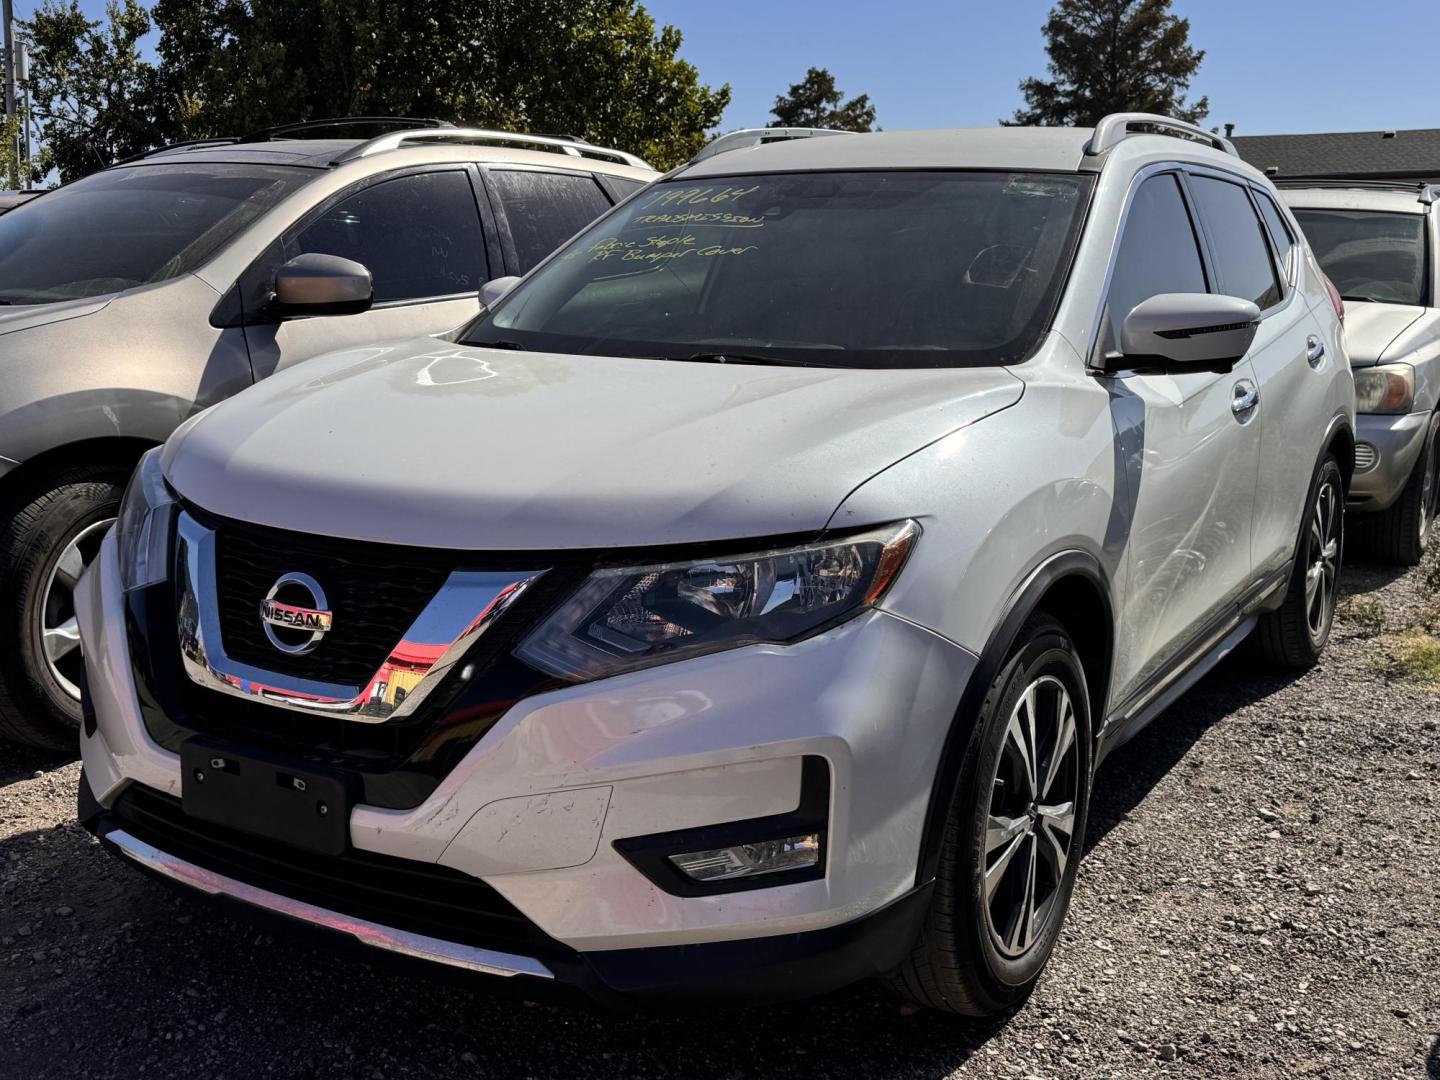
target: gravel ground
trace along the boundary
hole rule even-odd
[[[1406,683],[1392,674],[1401,630],[1437,619],[1436,567],[1403,575],[1362,566],[1347,571],[1352,599],[1323,665],[1299,679],[1258,672],[1237,659],[1223,665],[1101,769],[1075,904],[1055,957],[1031,1001],[1004,1024],[978,1025],[909,1010],[869,985],[801,1005],[695,1018],[616,1018],[515,1001],[279,941],[149,881],[103,854],[72,818],[79,765],[0,746],[0,1077],[371,1077],[802,1076],[932,1077],[1203,1076],[1440,1077],[1440,821],[1440,690]]]

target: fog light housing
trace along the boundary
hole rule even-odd
[[[786,838],[673,855],[669,856],[671,862],[693,880],[701,882],[717,882],[813,867],[819,864],[821,852],[821,839],[819,833],[810,833]]]

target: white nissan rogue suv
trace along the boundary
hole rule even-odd
[[[142,462],[78,599],[88,672],[80,817],[109,847],[141,867],[207,893],[405,955],[500,978],[525,993],[569,987],[602,1001],[759,1000],[805,994],[880,975],[918,1002],[960,1013],[996,1014],[1024,999],[1052,951],[1074,886],[1095,766],[1247,636],[1273,662],[1314,664],[1330,633],[1353,443],[1354,392],[1337,303],[1274,188],[1223,140],[1175,120],[1129,113],[1087,129],[736,134],[613,209],[455,334],[339,351],[277,375],[191,420]]]

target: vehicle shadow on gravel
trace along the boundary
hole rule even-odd
[[[31,778],[39,771],[51,771],[75,759],[76,755],[37,750],[0,741],[0,789],[23,779]]]
[[[1241,651],[1225,659],[1133,739],[1112,753],[1101,765],[1094,782],[1086,830],[1085,851],[1089,851],[1134,810],[1162,778],[1172,771],[1211,726],[1242,708],[1276,694],[1300,678],[1303,672],[1274,670],[1260,665]]]

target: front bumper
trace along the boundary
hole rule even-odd
[[[553,978],[601,999],[611,990],[629,996],[754,994],[753,974],[776,997],[811,994],[886,970],[902,957],[923,904],[915,887],[920,844],[935,766],[975,658],[944,638],[881,612],[874,612],[794,646],[748,648],[537,695],[512,706],[419,806],[405,811],[360,804],[350,816],[350,845],[356,857],[421,867],[490,889],[533,930],[543,949],[488,950],[532,961],[549,948]],[[80,741],[95,830],[153,873],[180,862],[200,868],[168,876],[207,892],[216,875],[239,884],[217,890],[256,908],[274,907],[268,897],[309,906],[280,913],[324,928],[338,918],[368,924],[346,931],[369,944],[446,963],[446,945],[477,947],[440,932],[415,949],[405,926],[300,896],[285,875],[263,884],[251,870],[206,866],[215,845],[203,843],[184,854],[164,835],[148,835],[123,818],[127,791],[177,802],[182,790],[179,757],[153,742],[139,713],[113,538],[108,538],[76,597],[87,660],[90,713]],[[626,839],[770,818],[796,812],[805,762],[819,759],[829,770],[824,873],[809,880],[717,895],[677,895],[646,875],[616,845]],[[523,980],[543,978],[505,959]]]
[[[1351,481],[1347,502],[1347,508],[1363,512],[1383,511],[1393,504],[1401,493],[1413,470],[1422,450],[1431,414],[1427,411],[1398,416],[1359,413],[1356,418],[1356,469]]]

